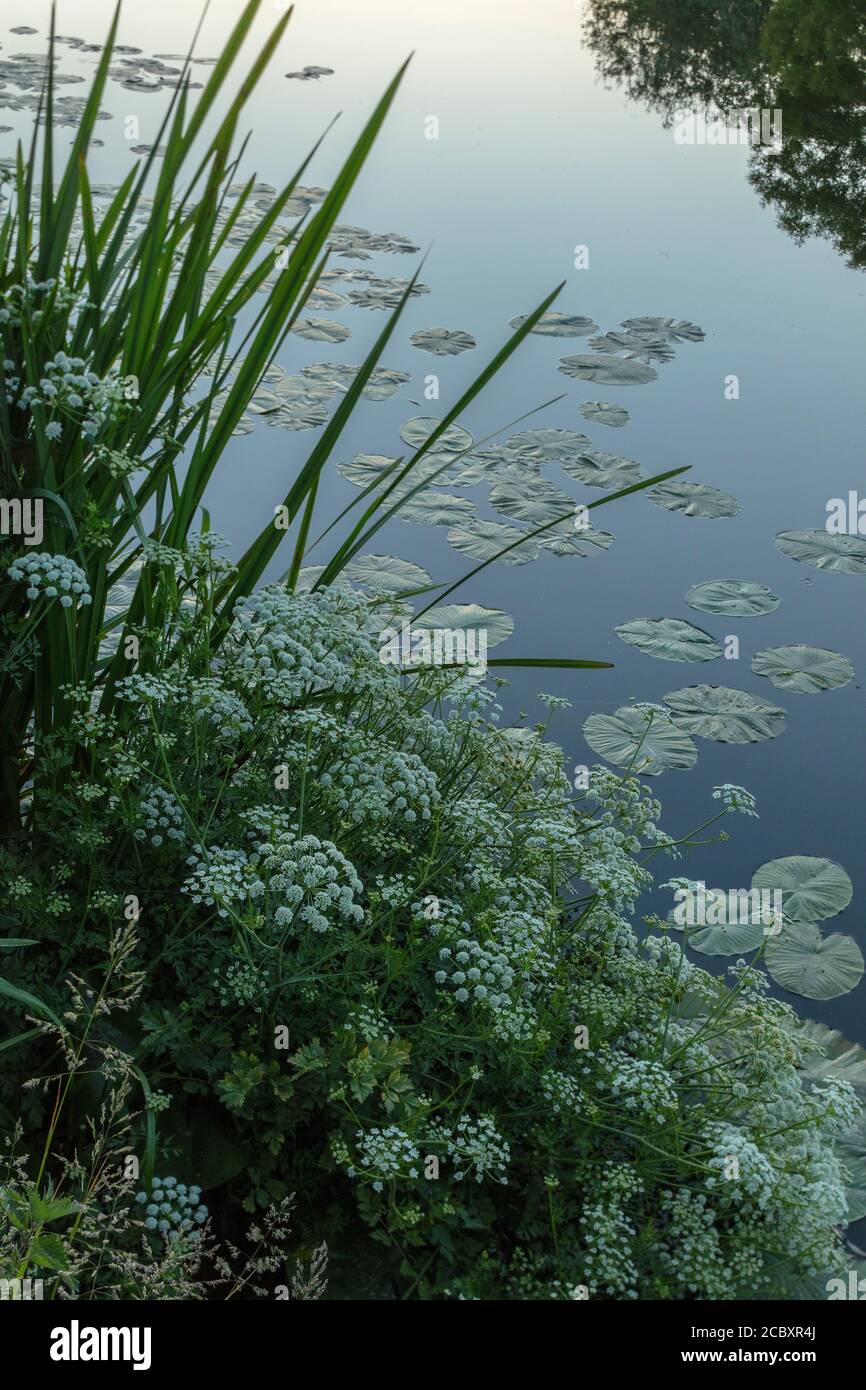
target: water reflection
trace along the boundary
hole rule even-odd
[[[779,225],[798,242],[811,235],[829,239],[852,268],[866,269],[866,14],[861,0],[739,0],[709,5],[697,0],[590,0],[584,32],[603,79],[623,84],[629,96],[660,112],[670,127],[684,109],[715,108],[722,111],[777,108],[784,112],[782,145],[755,145],[749,156],[748,178],[765,204],[774,206]]]

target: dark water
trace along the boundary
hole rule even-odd
[[[746,887],[759,863],[791,854],[827,856],[843,864],[856,885],[852,905],[823,927],[851,933],[863,948],[863,676],[866,671],[865,580],[797,565],[773,548],[777,531],[824,526],[827,500],[866,487],[862,342],[866,320],[863,75],[847,56],[863,11],[853,0],[743,0],[717,7],[670,0],[575,4],[565,0],[472,2],[300,0],[276,66],[250,105],[251,166],[274,185],[287,177],[337,110],[344,114],[304,181],[327,186],[360,123],[407,52],[416,54],[385,131],[341,220],[377,231],[403,231],[430,252],[421,277],[433,292],[410,303],[384,360],[414,377],[391,401],[363,402],[339,454],[401,452],[397,430],[412,414],[443,414],[509,334],[508,321],[565,280],[556,308],[593,317],[603,333],[635,315],[669,315],[702,325],[706,340],[682,345],[648,385],[620,387],[573,381],[555,370],[561,354],[588,351],[586,341],[532,336],[462,421],[478,439],[562,392],[565,398],[527,423],[586,431],[596,447],[638,459],[646,475],[688,463],[692,479],[733,492],[743,508],[732,520],[691,519],[661,510],[639,495],[597,511],[594,521],[617,536],[612,550],[586,560],[548,556],[521,567],[491,566],[453,598],[509,610],[518,630],[497,655],[574,656],[614,661],[611,672],[514,672],[505,705],[541,719],[536,690],[565,695],[574,708],[558,716],[553,730],[574,763],[595,761],[580,732],[585,716],[702,681],[738,686],[786,707],[789,725],[781,738],[749,747],[699,741],[695,769],[653,778],[667,829],[681,836],[714,813],[713,784],[742,783],[756,795],[761,819],[728,818],[729,843],[705,847],[671,870],[726,887]],[[269,518],[317,435],[262,429],[234,443],[211,488],[212,523],[240,550]],[[675,109],[706,104],[782,107],[785,144],[777,160],[740,146],[678,145],[667,121]],[[652,659],[619,641],[612,629],[630,618],[658,616],[687,618],[717,636],[738,635],[740,660],[699,667]],[[811,696],[778,691],[749,670],[754,651],[795,642],[830,648],[852,660],[856,679],[841,689]],[[113,88],[91,177],[116,183],[129,158],[122,117],[138,113],[143,141],[154,138],[162,99]],[[690,610],[683,598],[693,584],[718,577],[766,582],[783,600],[776,613],[755,619],[717,618]],[[128,0],[121,41],[155,52],[181,51],[199,7]],[[420,562],[436,579],[456,579],[475,563],[451,550],[444,529],[394,522],[373,548]],[[353,331],[351,339],[334,347],[291,337],[277,359],[291,373],[315,361],[361,362],[385,316],[346,305],[333,315]],[[479,347],[457,358],[434,358],[410,348],[410,333],[436,325],[471,331]],[[802,1010],[866,1042],[860,989],[826,1005],[800,1000]],[[99,40],[111,8],[101,0],[61,4],[61,31]],[[39,26],[37,38],[3,35],[3,56],[38,48],[46,26],[36,7],[8,0],[9,23]],[[588,425],[577,412],[583,400],[612,400],[632,412],[624,430]],[[215,54],[240,0],[217,0],[205,27],[200,51]],[[320,501],[323,523],[357,494],[331,467]],[[416,258],[375,256],[365,267],[385,276],[411,274]],[[336,69],[318,82],[287,81],[282,74],[312,63]],[[573,484],[552,464],[544,474],[585,502],[603,495]],[[439,405],[423,401],[423,378],[434,371],[441,381]],[[27,130],[27,115],[0,111],[0,123]],[[577,244],[589,247],[589,270],[573,267]],[[739,378],[739,400],[724,399],[725,377]],[[279,6],[265,5],[256,33],[262,36]],[[439,140],[424,138],[430,115],[439,117]]]

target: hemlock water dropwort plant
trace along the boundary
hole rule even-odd
[[[215,658],[207,617],[188,630],[182,663],[127,678],[115,712],[87,719],[90,771],[43,811],[41,827],[56,849],[43,860],[0,846],[3,893],[21,926],[40,954],[11,953],[6,978],[60,1014],[66,1006],[55,982],[71,950],[82,975],[96,975],[101,949],[94,926],[135,893],[142,922],[133,959],[148,986],[130,1010],[149,1092],[167,1098],[168,1109],[150,1109],[158,1168],[202,1185],[202,1201],[224,1219],[295,1191],[298,1240],[338,1240],[345,1227],[368,1232],[389,1287],[413,1297],[558,1299],[583,1286],[590,1298],[789,1297],[802,1281],[849,1267],[839,1232],[846,1220],[845,1138],[857,1123],[858,1101],[848,1081],[813,1064],[820,1050],[786,1005],[767,996],[760,948],[724,979],[700,967],[668,930],[643,929],[630,916],[657,858],[689,851],[689,838],[663,832],[659,800],[635,777],[595,766],[577,796],[563,752],[538,733],[499,727],[493,693],[442,667],[407,673],[380,662],[371,602],[347,586],[295,595],[275,585],[242,602]],[[209,1098],[194,1123],[220,1157],[219,1174],[197,1171],[181,1124],[191,1085]],[[53,1072],[50,1049],[36,1036],[20,1046],[33,1075]],[[213,735],[195,691],[208,691],[208,708],[230,710],[232,737]],[[81,905],[49,916],[41,904],[87,883]],[[176,1208],[141,1182],[158,1227]],[[135,1152],[145,1152],[148,1120],[129,1117]],[[33,1097],[50,1124],[49,1095]]]

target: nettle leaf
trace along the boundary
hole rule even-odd
[[[832,999],[848,993],[856,987],[864,972],[864,961],[861,951],[852,937],[839,933],[824,937],[817,926],[808,922],[790,922],[783,925],[779,936],[769,939],[765,957],[766,969],[779,985],[790,992],[814,999]]]
[[[839,914],[850,902],[854,892],[851,880],[841,865],[825,858],[805,856],[790,856],[769,861],[758,868],[752,877],[752,888],[782,891],[782,911],[793,921],[812,923]]]
[[[580,414],[587,420],[591,422],[617,428],[625,426],[630,417],[628,410],[618,405],[606,402],[593,402],[589,401],[583,403],[579,408]]]
[[[619,385],[644,384],[656,379],[658,374],[651,366],[632,358],[619,358],[603,354],[581,354],[563,357],[557,370],[577,379],[591,381],[601,384],[615,384]]]
[[[464,604],[445,604],[432,607],[418,617],[411,620],[414,628],[459,630],[472,629],[485,629],[489,648],[501,643],[511,636],[514,630],[514,619],[502,610],[484,608],[474,603]]]
[[[556,337],[587,337],[598,330],[598,325],[588,317],[568,314],[558,311],[546,311],[529,332],[532,334]],[[509,321],[510,327],[517,329],[525,323],[530,315],[518,315]]]
[[[644,476],[635,460],[621,457],[602,451],[585,451],[576,458],[562,461],[563,470],[575,480],[588,485],[606,489],[622,488],[640,481]]]
[[[671,707],[673,721],[680,727],[693,734],[719,742],[740,744],[760,742],[776,737],[786,729],[786,711],[743,690],[705,684],[700,684],[671,692],[663,697],[665,703]]]
[[[710,580],[693,586],[686,595],[686,603],[699,611],[728,616],[757,616],[773,612],[779,607],[780,598],[765,585],[747,580]]]
[[[658,506],[691,517],[718,518],[735,516],[741,509],[739,502],[731,495],[705,484],[671,480],[648,490],[646,496]]]
[[[498,552],[520,540],[525,533],[515,528],[499,523],[476,518],[470,522],[452,527],[448,533],[449,543],[459,552],[481,560],[513,565],[520,565],[536,559],[538,554],[538,542],[528,537],[525,542],[502,554]]]
[[[614,631],[623,640],[645,653],[662,660],[693,662],[713,660],[722,656],[722,650],[710,634],[684,620],[672,618],[639,618],[618,626]]]
[[[636,772],[654,776],[668,769],[689,769],[697,761],[697,748],[687,733],[676,726],[663,710],[650,712],[641,707],[623,706],[611,714],[593,714],[583,724],[584,739],[594,751],[617,766],[630,767]]]
[[[798,562],[823,570],[866,576],[866,540],[846,534],[830,533],[823,529],[783,531],[776,536],[775,545],[782,553]]]
[[[476,347],[476,341],[470,333],[462,330],[451,330],[439,327],[417,331],[411,335],[410,342],[414,347],[437,356],[454,356]]]
[[[816,693],[848,684],[854,674],[853,666],[847,658],[838,653],[805,645],[795,645],[769,649],[756,653],[752,660],[752,669],[756,674],[767,677],[775,687],[802,693]]]

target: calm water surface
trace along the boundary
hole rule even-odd
[[[478,439],[562,392],[564,398],[528,423],[586,431],[596,447],[638,459],[646,475],[688,463],[692,479],[733,492],[743,507],[733,520],[691,519],[661,510],[639,495],[606,507],[595,522],[617,536],[612,550],[587,560],[544,555],[531,566],[491,566],[454,597],[512,612],[518,629],[498,655],[577,656],[614,661],[611,672],[514,672],[505,711],[541,718],[537,689],[568,696],[574,708],[557,716],[554,732],[574,763],[595,761],[580,732],[585,716],[705,680],[747,689],[788,709],[788,728],[781,738],[745,748],[701,740],[695,769],[653,779],[670,831],[681,835],[713,814],[712,785],[739,782],[756,794],[761,820],[729,819],[730,842],[698,849],[680,871],[723,887],[747,886],[757,865],[780,855],[822,855],[842,862],[856,885],[852,906],[824,926],[851,933],[864,947],[863,784],[864,582],[859,577],[820,572],[784,558],[772,545],[777,531],[823,526],[827,500],[865,486],[863,365],[866,282],[830,233],[796,244],[748,180],[749,149],[680,145],[664,122],[664,102],[677,92],[691,47],[707,41],[688,4],[675,6],[681,51],[661,75],[628,33],[615,44],[607,10],[559,0],[437,0],[299,1],[278,60],[248,109],[249,169],[276,186],[287,178],[338,110],[343,113],[303,181],[327,186],[365,115],[409,51],[415,55],[389,121],[341,220],[377,231],[403,231],[428,253],[422,275],[432,294],[410,301],[384,362],[412,373],[412,382],[386,402],[363,402],[339,455],[401,452],[398,429],[412,415],[444,412],[509,335],[508,318],[529,310],[564,279],[556,309],[591,316],[604,332],[637,315],[669,315],[702,325],[706,340],[682,345],[648,385],[619,387],[572,381],[555,370],[561,354],[588,351],[586,341],[531,336],[463,421]],[[239,552],[268,519],[317,435],[261,428],[234,443],[211,488],[212,522]],[[657,616],[687,618],[718,636],[739,636],[740,660],[705,668],[655,660],[620,642],[612,629],[630,618]],[[857,674],[846,687],[813,697],[776,690],[749,669],[754,651],[796,642],[847,654]],[[122,117],[138,114],[142,142],[155,138],[164,99],[111,86],[91,178],[116,183],[130,158]],[[120,41],[152,53],[181,52],[199,15],[198,0],[127,0]],[[783,600],[775,614],[751,619],[717,618],[690,610],[683,598],[693,583],[716,578],[745,578],[768,584]],[[335,347],[291,337],[277,359],[291,373],[316,360],[361,362],[385,316],[348,305],[334,314],[353,334]],[[394,522],[376,548],[421,563],[437,579],[454,579],[473,566],[449,547],[444,529]],[[749,66],[751,29],[766,5],[733,6],[736,33],[718,40],[704,95],[722,90]],[[37,36],[0,35],[0,58],[41,48],[48,6],[6,0],[3,26],[32,25]],[[59,30],[96,42],[105,36],[111,7],[105,0],[61,0]],[[470,331],[478,348],[457,358],[433,358],[410,347],[410,333],[433,325]],[[860,990],[824,1005],[802,1000],[803,1010],[866,1042]],[[239,0],[213,0],[198,50],[214,56],[240,6]],[[632,416],[624,430],[585,424],[577,407],[596,398],[626,405]],[[326,520],[357,494],[331,466],[320,502]],[[386,276],[412,273],[417,257],[377,256],[364,267]],[[308,63],[331,67],[335,75],[303,83],[284,77]],[[589,502],[602,494],[576,488],[551,464],[545,476]],[[423,402],[423,378],[432,371],[441,378],[440,404]],[[26,133],[29,116],[0,109],[0,123]],[[261,39],[280,6],[265,4],[255,32]],[[63,67],[87,73],[95,58],[70,54]],[[577,244],[589,247],[589,270],[573,267]],[[739,377],[739,400],[725,400],[724,379]],[[429,116],[438,117],[439,139],[424,138]]]

